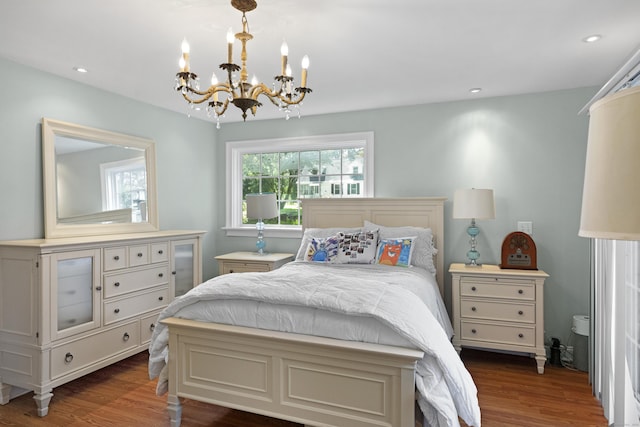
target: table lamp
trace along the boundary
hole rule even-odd
[[[482,265],[478,261],[480,254],[476,249],[476,238],[479,233],[479,229],[476,225],[476,219],[495,219],[495,208],[493,190],[489,189],[471,189],[462,189],[458,190],[454,193],[453,208],[453,218],[458,219],[471,219],[471,223],[467,229],[467,232],[470,237],[470,249],[467,253],[468,262],[465,265],[472,266],[478,266]]]
[[[266,243],[264,239],[264,224],[263,220],[277,217],[279,213],[276,196],[276,193],[260,193],[256,194],[246,194],[247,216],[248,219],[257,219],[256,227],[258,231],[258,239],[256,243],[257,252],[261,255],[265,254]]]

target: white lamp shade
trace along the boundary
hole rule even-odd
[[[460,219],[495,219],[495,207],[493,190],[489,189],[460,189],[455,191],[453,203],[453,218]]]
[[[627,89],[602,99],[591,106],[581,216],[579,235],[585,237],[621,240],[640,240],[640,86],[632,89]]]
[[[257,194],[246,194],[247,212],[247,217],[250,219],[267,219],[277,217],[279,212],[275,193],[261,193]]]

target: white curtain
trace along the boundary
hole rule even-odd
[[[605,415],[612,426],[640,426],[640,405],[639,401],[640,365],[639,357],[640,353],[639,297],[640,293],[640,242],[634,242],[594,239],[592,247],[592,318],[591,335],[593,339],[591,345],[592,365],[590,370],[594,393],[601,401]]]

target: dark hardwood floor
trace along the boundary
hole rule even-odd
[[[544,375],[537,375],[534,359],[463,349],[462,356],[477,385],[484,427],[597,426],[608,426],[597,400],[592,396],[587,374],[566,369],[547,366]],[[49,415],[41,418],[37,416],[31,393],[18,397],[0,408],[0,426],[112,426],[160,427],[169,425],[165,396],[155,396],[155,381],[149,381],[147,373],[147,353],[143,352],[119,363],[54,389],[54,396],[50,405]],[[246,427],[253,426],[276,427],[299,427],[299,424],[277,420],[197,402],[184,400],[182,427]]]

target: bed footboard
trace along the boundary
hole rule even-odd
[[[172,426],[180,426],[182,397],[314,426],[359,427],[372,426],[415,427],[415,384],[414,373],[416,362],[424,353],[418,350],[301,335],[173,318],[162,320],[169,327],[169,382],[168,407]]]

